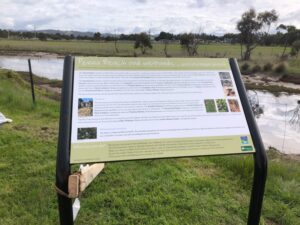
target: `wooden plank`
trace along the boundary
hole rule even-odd
[[[79,181],[80,187],[79,189],[82,193],[87,187],[95,178],[104,168],[104,163],[97,163],[90,166],[86,167],[85,167],[81,170],[80,179],[80,183]]]

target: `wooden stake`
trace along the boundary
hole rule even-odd
[[[78,197],[80,192],[79,187],[80,174],[78,173],[79,174],[74,174],[69,176],[68,183],[68,190],[69,198],[76,198]]]

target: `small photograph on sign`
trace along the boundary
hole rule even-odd
[[[219,72],[220,79],[223,80],[227,80],[227,79],[231,80],[231,77],[229,72]]]
[[[229,97],[234,96],[236,95],[235,91],[233,87],[233,82],[230,76],[230,73],[226,72],[219,72],[219,75],[223,89],[225,96]]]
[[[234,88],[230,87],[223,87],[224,93],[226,97],[232,97],[236,95]]]
[[[232,87],[232,80],[230,79],[221,79],[222,86],[225,87]]]
[[[217,112],[215,103],[214,99],[206,99],[204,100],[205,108],[207,113]]]
[[[93,98],[79,98],[78,101],[78,117],[86,117],[93,116]]]
[[[97,129],[96,127],[93,127],[89,128],[78,128],[77,133],[77,138],[78,140],[91,139],[96,139],[97,137]]]
[[[238,101],[235,99],[228,99],[228,101],[229,107],[231,112],[240,112],[240,107]]]
[[[217,104],[218,112],[228,112],[228,107],[225,99],[217,99],[216,102]]]

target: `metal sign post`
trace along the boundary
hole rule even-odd
[[[73,71],[73,58],[70,56],[66,56],[64,62],[63,83],[61,99],[60,123],[59,132],[59,136],[57,153],[56,174],[56,188],[64,193],[68,193],[68,179],[71,172],[70,163],[70,148],[71,126],[72,99]],[[58,197],[59,215],[61,225],[73,225],[73,220],[72,199],[58,192],[57,197]]]
[[[263,201],[264,192],[267,175],[267,159],[263,143],[262,142],[261,137],[252,112],[251,107],[247,99],[247,96],[244,85],[242,81],[238,65],[236,59],[229,59],[229,61],[237,86],[241,99],[243,99],[242,104],[243,105],[248,124],[250,129],[256,151],[253,155],[254,163],[254,171],[252,191],[251,195],[249,211],[248,218],[248,225],[259,225],[260,218]]]

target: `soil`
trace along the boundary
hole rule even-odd
[[[286,82],[282,81],[281,77],[274,77],[269,75],[261,74],[257,74],[253,75],[244,75],[242,76],[243,80],[245,83],[262,84],[265,86],[280,86],[293,89],[299,89],[300,91],[300,82],[297,84],[289,82]]]
[[[17,51],[0,51],[0,55],[11,56],[28,57],[28,58],[32,57],[43,58],[64,58],[65,56],[65,55],[53,53],[41,52],[37,52]]]
[[[42,85],[37,85],[40,87],[45,89],[50,92],[54,92],[53,93],[61,95],[61,88],[59,87],[55,87],[51,86],[48,84],[40,84]]]

